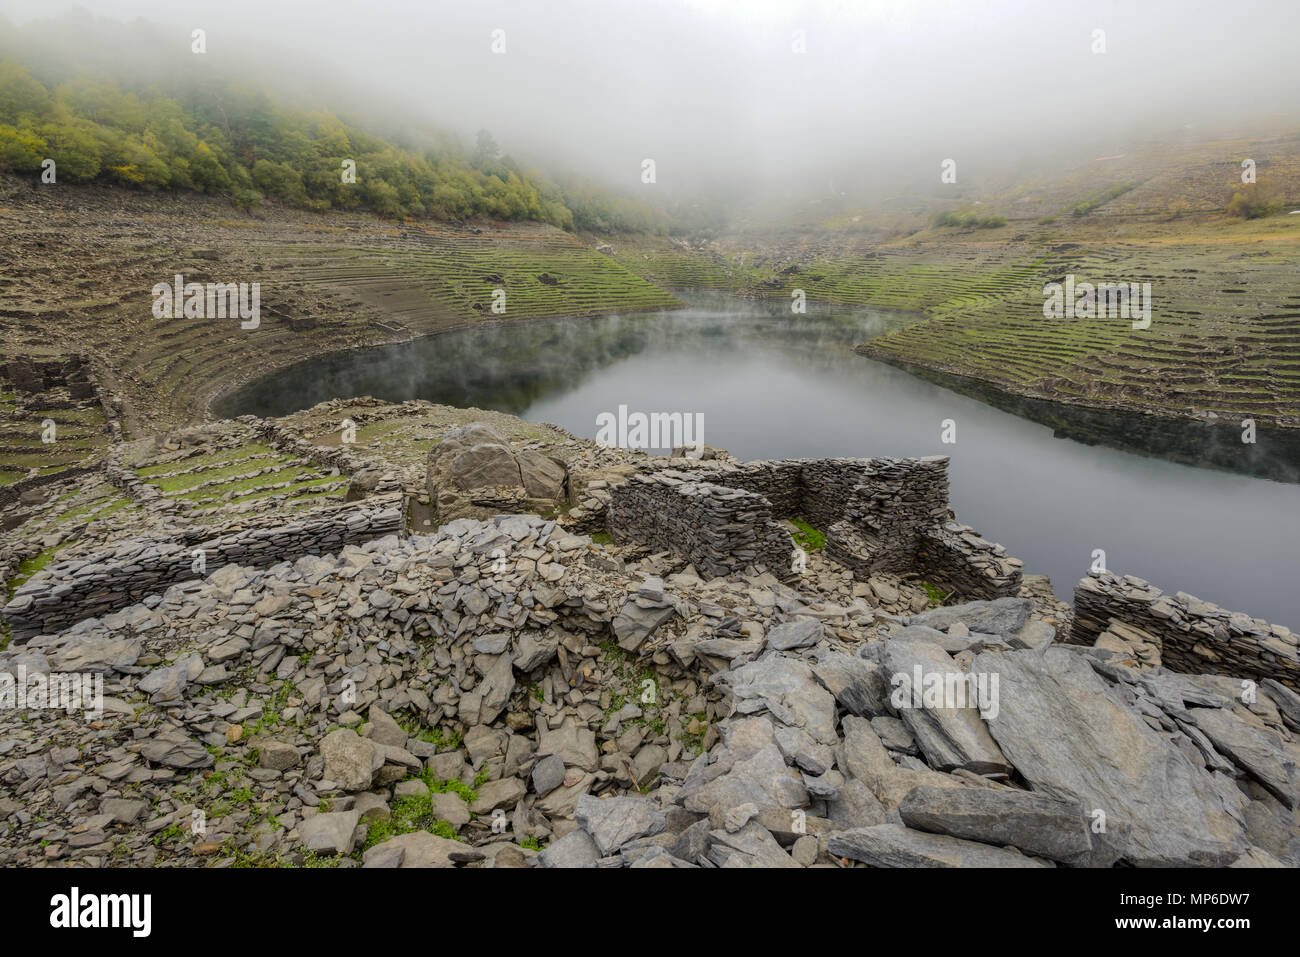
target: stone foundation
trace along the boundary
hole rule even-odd
[[[305,555],[336,553],[345,546],[389,535],[405,535],[405,522],[400,493],[315,512],[293,522],[275,526],[249,527],[236,531],[195,525],[167,539],[143,537],[123,541],[114,549],[48,566],[21,586],[1,613],[19,643],[37,634],[57,632],[85,618],[99,616],[143,600],[177,582],[202,577],[228,564],[264,567]],[[204,573],[195,572],[193,551],[203,549]]]

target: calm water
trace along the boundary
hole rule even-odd
[[[1107,567],[1279,623],[1300,627],[1300,485],[1188,465],[1059,437],[1060,432],[851,352],[852,343],[906,321],[888,313],[810,305],[813,316],[792,316],[780,307],[713,296],[691,296],[692,309],[659,314],[497,325],[406,344],[321,357],[253,383],[219,404],[219,414],[282,415],[334,397],[369,395],[389,400],[420,398],[451,405],[495,409],[595,438],[598,414],[626,405],[630,411],[703,413],[703,440],[744,459],[823,456],[950,455],[951,498],[960,518],[1025,561],[1027,571],[1049,574],[1059,596],[1067,599],[1092,560],[1093,549],[1105,549]],[[1294,478],[1300,459],[1263,436],[1253,452],[1256,473]],[[1115,420],[1114,439],[1163,454],[1163,428]],[[940,440],[944,421],[956,422],[956,444]],[[1187,436],[1168,446],[1189,447]]]

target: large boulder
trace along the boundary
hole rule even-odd
[[[984,652],[975,658],[971,670],[1000,676],[999,709],[986,723],[1002,752],[1035,791],[1069,802],[1080,802],[1092,821],[1103,822],[1120,858],[1138,866],[1227,866],[1246,851],[1245,830],[1237,805],[1213,775],[1149,726],[1090,665],[1081,651],[1051,646],[1046,651]]]
[[[485,519],[502,512],[554,510],[567,500],[567,469],[563,463],[531,450],[515,450],[505,436],[486,423],[471,423],[449,429],[440,442],[430,450],[427,461],[427,489],[442,522],[463,518]]]
[[[1011,768],[988,730],[982,715],[996,713],[979,699],[979,685],[983,679],[975,673],[966,674],[940,645],[928,638],[925,629],[908,628],[885,644],[881,657],[882,670],[895,692],[891,697],[900,717],[915,738],[930,767],[941,772],[960,768],[979,773],[1007,773]],[[930,691],[944,691],[932,696]]]

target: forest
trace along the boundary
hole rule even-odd
[[[500,149],[490,131],[480,130],[470,151],[449,134],[430,138],[421,146],[398,145],[328,112],[287,106],[265,91],[214,77],[197,84],[180,77],[166,85],[119,80],[101,70],[77,69],[64,78],[38,79],[24,62],[0,48],[0,170],[38,176],[53,158],[55,182],[114,184],[149,190],[193,191],[227,196],[247,210],[272,201],[310,210],[365,209],[385,217],[461,221],[476,218],[543,221],[567,230],[666,232],[669,217],[648,206],[574,177],[551,179],[536,170],[526,170]]]

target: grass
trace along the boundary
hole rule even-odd
[[[390,806],[390,817],[385,820],[374,820],[368,823],[366,838],[355,854],[359,858],[365,851],[394,837],[422,830],[450,840],[460,840],[455,830],[447,820],[437,818],[434,813],[431,794],[407,796],[395,799]]]
[[[7,597],[11,599],[18,588],[29,579],[54,561],[57,548],[50,548],[20,563],[14,577],[8,582],[7,591]]]
[[[454,750],[460,747],[462,742],[462,734],[457,731],[446,732],[439,726],[432,728],[428,728],[411,719],[397,719],[397,723],[409,735],[434,746],[436,753],[441,753]]]
[[[943,604],[948,596],[947,592],[941,588],[928,582],[921,583],[923,589],[926,593],[929,600],[930,607],[937,607]]]
[[[1067,211],[1076,218],[1085,216],[1122,195],[1134,189],[1137,184],[1129,183],[1114,186],[1096,191],[1073,205]]]
[[[789,521],[795,526],[796,531],[792,536],[797,545],[807,551],[820,550],[824,549],[826,541],[824,533],[820,532],[805,521],[798,518],[794,518]]]

